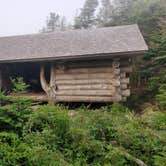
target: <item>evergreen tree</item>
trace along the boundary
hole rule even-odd
[[[151,97],[156,97],[157,101],[162,109],[166,109],[166,22],[162,20],[161,20],[159,24],[160,26],[160,31],[156,33],[154,33],[151,37],[150,49],[145,58],[148,62],[145,69],[144,70],[148,77],[148,79],[150,94]]]
[[[102,3],[102,7],[100,8],[97,20],[98,21],[98,25],[101,26],[105,27],[110,26],[112,25],[113,17],[112,18],[114,10],[114,9],[113,5],[112,5],[110,0],[102,0],[101,3]]]
[[[75,18],[74,28],[78,29],[81,28],[88,28],[92,27],[95,23],[95,12],[98,5],[98,0],[86,0],[84,5],[80,12],[81,13],[77,16]]]
[[[43,33],[49,32],[53,32],[59,30],[65,30],[66,26],[67,26],[66,23],[66,18],[63,16],[62,18],[59,14],[53,13],[51,12],[48,18],[47,17],[46,27],[45,27],[40,31]]]

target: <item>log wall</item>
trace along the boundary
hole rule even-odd
[[[130,69],[128,60],[123,61],[117,60],[111,61],[113,60],[108,60],[106,61],[81,62],[79,62],[56,65],[55,89],[56,99],[57,102],[115,102],[126,101],[127,97],[130,96],[129,81],[129,74],[131,71],[131,67]]]

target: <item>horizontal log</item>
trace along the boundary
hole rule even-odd
[[[106,96],[57,96],[56,99],[57,102],[111,102],[111,103],[116,101],[114,100],[121,101],[121,96],[117,96],[117,97],[116,99],[114,95],[114,97],[108,96],[104,97]],[[24,94],[11,94],[10,96],[15,98],[19,97],[33,99],[31,100],[42,102],[48,102],[48,98],[46,94],[42,93],[28,93]]]
[[[109,67],[108,66],[112,67],[112,64],[113,60],[112,60],[106,59],[108,60],[102,60],[98,61],[100,60],[96,61],[98,60],[94,61],[96,60],[90,61],[86,61],[86,62],[84,61],[70,62],[66,64],[63,65],[66,66],[68,68],[75,68],[90,67],[103,67],[101,66],[107,67],[105,66]],[[128,59],[122,59],[124,60],[120,60],[120,66],[128,66],[130,63]]]
[[[44,102],[48,102],[48,98],[46,94],[44,93],[31,93],[17,94],[13,93],[8,96],[10,96],[14,98],[27,98],[31,99],[35,101]]]
[[[121,78],[120,81],[121,84],[129,84],[130,83],[130,79],[128,78]]]
[[[122,96],[127,97],[129,97],[131,93],[130,90],[131,89],[129,89],[121,91]]]
[[[121,72],[120,74],[120,78],[126,78],[126,73],[125,72]]]
[[[84,79],[82,80],[87,79],[113,79],[114,77],[115,76],[111,73],[98,73],[96,74],[92,73],[88,73],[82,74],[84,73],[79,73],[77,74],[57,74],[56,77],[56,81],[61,80],[79,80]]]
[[[59,90],[112,90],[116,88],[112,85],[108,84],[93,84],[95,85],[91,84],[93,85],[58,85],[57,88]]]
[[[122,96],[116,91],[116,93],[114,95],[112,100],[114,101],[112,102],[120,102],[122,100]]]
[[[109,80],[105,79],[85,79],[83,80],[57,80],[56,83],[57,86],[62,85],[85,85],[100,84],[110,84],[114,86],[120,86],[120,81],[115,79],[107,79]]]
[[[128,85],[123,83],[123,84],[120,85],[122,91],[123,90],[124,90],[128,88]]]
[[[132,67],[130,66],[126,67],[120,67],[121,72],[130,73],[132,72]]]
[[[67,68],[63,70],[58,70],[57,68],[56,73],[56,74],[60,74],[64,73],[69,74],[77,74],[86,73],[84,74],[89,73],[95,73],[93,74],[98,73],[111,73],[115,70],[112,68],[112,66],[107,67],[103,66],[101,67],[89,68],[83,67],[85,68],[73,68],[69,69]],[[119,71],[120,73],[120,68]]]
[[[106,97],[92,96],[86,97],[88,96],[57,96],[56,99],[57,102],[113,102],[114,100],[114,98],[112,97]]]
[[[128,101],[127,100],[127,97],[124,97],[123,95],[122,100],[124,102]]]
[[[115,88],[111,90],[62,90],[58,91],[55,93],[57,97],[58,96],[113,96],[115,93]]]

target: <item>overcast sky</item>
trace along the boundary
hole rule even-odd
[[[84,0],[0,0],[0,36],[4,36],[17,35],[26,34],[37,33],[45,24],[46,18],[49,14],[50,12],[54,12],[58,13],[67,17],[67,19],[71,21],[75,14],[77,9],[81,8],[83,6]]]

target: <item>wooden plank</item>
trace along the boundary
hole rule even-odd
[[[121,78],[120,80],[121,84],[129,84],[130,83],[130,79],[128,78]]]
[[[48,98],[46,94],[44,93],[31,93],[17,94],[13,93],[9,95],[10,97],[17,98],[27,98],[31,99],[35,101],[46,102],[48,102]]]
[[[86,73],[84,74],[89,73],[95,73],[93,74],[98,73],[112,73],[113,71],[113,70],[112,66],[107,67],[103,66],[103,67],[87,68],[88,67],[78,68],[74,68],[62,70],[58,70],[57,68],[56,74],[60,74],[64,73],[69,74],[77,74]],[[120,73],[120,70],[119,71]]]
[[[120,78],[126,78],[126,73],[125,72],[121,72],[120,74]]]
[[[126,67],[120,67],[121,72],[130,73],[131,73],[133,69],[131,68],[133,67],[130,66]]]
[[[99,73],[95,74],[91,73],[86,73],[84,74],[81,73],[77,74],[57,74],[56,77],[56,81],[61,80],[74,80],[89,79],[113,79],[114,77],[114,75],[110,73]]]
[[[121,92],[122,96],[127,97],[129,97],[131,93],[130,90],[131,89],[126,89],[128,90],[124,90]]]
[[[66,90],[56,91],[56,96],[113,96],[115,93],[115,87],[114,89],[107,91],[109,90]]]
[[[66,64],[63,65],[68,69],[73,68],[91,67],[89,68],[93,67],[91,68],[96,67],[110,67],[108,66],[112,67],[112,64],[113,60],[109,59],[105,60],[98,60],[94,61],[96,60],[88,61],[81,61],[69,62]],[[123,66],[129,66],[130,63],[128,59],[122,59],[124,60],[120,60],[120,65]]]
[[[120,86],[120,81],[116,79],[86,79],[82,80],[57,80],[56,82],[57,86],[62,85],[84,85],[99,84],[110,84],[114,86]]]
[[[111,90],[115,88],[113,85],[109,84],[93,84],[95,85],[91,84],[93,85],[59,85],[57,86],[58,90]]]
[[[113,102],[114,99],[111,97],[106,97],[92,96],[57,96],[56,99],[57,102]]]
[[[120,86],[122,90],[124,90],[128,88],[128,85],[126,84],[121,84]]]

